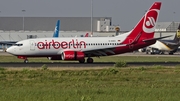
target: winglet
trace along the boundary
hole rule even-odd
[[[55,28],[54,32],[53,37],[59,37],[59,30],[60,24],[60,20],[58,20],[56,25]]]

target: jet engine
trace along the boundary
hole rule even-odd
[[[84,59],[85,55],[83,52],[77,51],[64,51],[61,55],[62,60],[80,60]]]

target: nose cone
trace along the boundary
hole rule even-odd
[[[10,47],[6,49],[5,52],[12,54],[13,54],[13,49]]]

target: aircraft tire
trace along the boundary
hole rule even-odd
[[[92,58],[88,58],[87,61],[87,63],[93,63],[93,59]]]
[[[26,59],[25,58],[24,63],[28,63],[28,59]]]

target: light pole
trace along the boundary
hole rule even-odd
[[[175,20],[175,16],[176,12],[173,12],[174,16],[173,14],[174,18],[173,16],[173,29],[171,30],[176,31],[176,27]]]
[[[93,34],[93,0],[91,0],[91,37]]]
[[[27,10],[22,10],[23,14],[23,32],[24,30],[24,14],[26,11]]]
[[[175,23],[175,16],[176,12],[173,12],[174,16],[173,20]]]

